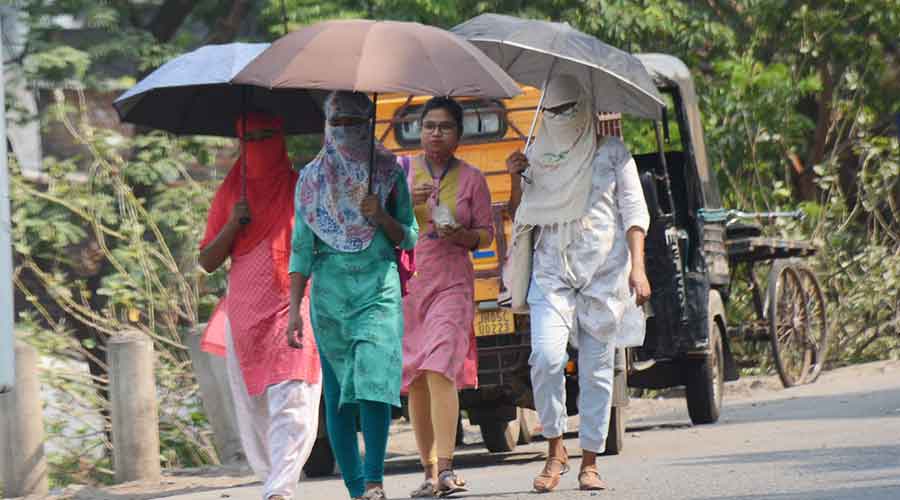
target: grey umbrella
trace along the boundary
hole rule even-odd
[[[658,92],[648,72],[636,57],[573,28],[569,24],[519,18],[495,14],[482,14],[455,27],[451,31],[465,38],[478,47],[518,82],[544,89],[551,73],[575,75],[593,95],[595,109],[599,111],[618,112],[656,120],[662,119],[665,102]]]
[[[324,126],[324,117],[321,111],[322,92],[293,89],[268,89],[231,83],[232,78],[268,47],[268,43],[232,43],[221,45],[208,45],[172,59],[154,71],[113,102],[121,121],[180,134],[210,135],[232,137],[236,136],[235,124],[242,111],[262,111],[281,116],[285,123],[285,134],[321,132]]]

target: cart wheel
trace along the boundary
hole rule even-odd
[[[710,353],[701,359],[688,359],[685,366],[686,397],[689,415],[694,425],[715,423],[718,419],[720,414],[724,389],[724,357],[722,339],[724,331],[715,318],[717,317],[725,318],[725,312],[719,292],[714,290],[709,293],[709,337]]]
[[[829,341],[829,334],[827,320],[825,299],[817,278],[811,269],[804,265],[799,265],[797,269],[803,284],[803,288],[807,296],[808,330],[807,339],[812,343],[813,351],[812,365],[809,372],[804,381],[806,383],[812,383],[817,379],[827,360]]]
[[[815,349],[809,338],[809,319],[807,297],[800,274],[792,264],[784,262],[776,262],[770,271],[768,287],[768,306],[767,317],[769,324],[769,332],[775,365],[784,387],[790,387],[805,382],[811,371]]]

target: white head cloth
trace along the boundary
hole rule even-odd
[[[595,117],[592,101],[577,79],[570,75],[556,75],[549,83],[544,101],[544,109],[575,102],[575,107],[559,115],[543,112],[541,124],[535,143],[529,155],[531,183],[523,183],[523,197],[516,214],[516,224],[530,226],[543,226],[567,224],[581,219],[587,211],[593,171],[592,165],[598,147]]]

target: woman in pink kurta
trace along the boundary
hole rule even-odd
[[[241,440],[250,465],[264,482],[264,498],[268,500],[287,500],[293,498],[300,473],[316,439],[321,388],[319,360],[312,334],[304,337],[304,350],[289,347],[284,336],[288,323],[290,288],[288,271],[293,223],[293,193],[297,178],[288,160],[280,118],[250,113],[245,121],[238,119],[238,131],[243,140],[242,154],[246,157],[246,171],[242,167],[244,158],[237,161],[217,191],[210,208],[206,231],[200,246],[200,264],[210,273],[230,258],[227,295],[217,309],[217,314],[225,314],[224,321],[210,320],[212,329],[224,329],[224,335],[209,331],[207,335],[225,337],[228,378],[234,401]]]
[[[421,120],[421,140],[425,153],[409,160],[409,172],[420,236],[416,249],[416,275],[408,282],[409,292],[404,300],[403,391],[408,393],[410,413],[425,472],[425,482],[410,495],[414,497],[443,495],[466,490],[465,483],[454,474],[452,466],[459,410],[458,389],[475,386],[477,382],[476,350],[473,327],[474,311],[474,272],[469,252],[492,243],[494,233],[488,185],[482,171],[452,156],[462,133],[462,107],[450,98],[434,98],[425,105]]]

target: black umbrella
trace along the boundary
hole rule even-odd
[[[232,78],[268,47],[267,43],[234,43],[205,46],[172,59],[157,69],[115,100],[113,104],[122,121],[178,134],[207,135],[236,137],[235,121],[243,111],[260,111],[281,116],[284,120],[286,134],[314,133],[323,131],[324,117],[321,110],[322,92],[293,89],[267,89],[230,83]]]
[[[250,111],[260,111],[283,117],[285,134],[314,133],[324,131],[324,117],[321,107],[325,92],[294,89],[265,89],[248,85],[231,84],[231,79],[268,47],[267,43],[234,43],[221,45],[208,45],[170,60],[126,92],[113,103],[121,121],[180,134],[207,135],[236,137],[236,120]],[[246,197],[246,155],[242,155],[242,199]]]

